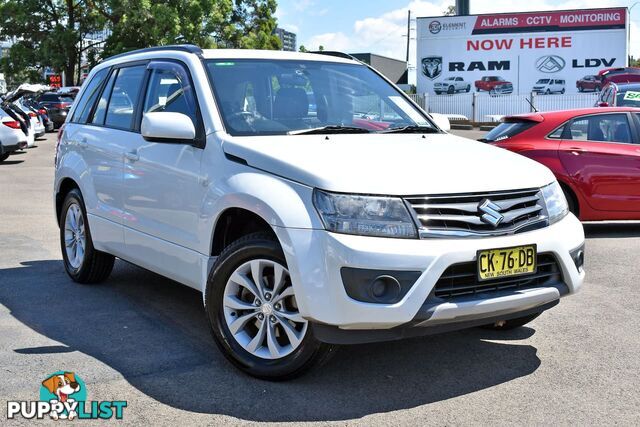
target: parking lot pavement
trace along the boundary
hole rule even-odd
[[[52,194],[54,135],[50,133],[37,147],[0,165],[0,418],[6,419],[7,400],[37,400],[41,381],[57,370],[75,371],[86,382],[89,400],[127,400],[124,422],[187,425],[250,422],[355,421],[365,425],[434,424],[582,424],[640,425],[640,329],[638,321],[640,302],[640,224],[586,224],[588,277],[581,293],[565,300],[523,329],[502,333],[477,329],[398,342],[343,347],[326,366],[296,381],[277,383],[259,381],[239,373],[220,354],[211,340],[199,293],[119,260],[110,279],[102,285],[85,286],[72,283],[64,272],[58,244],[58,230],[52,211]]]

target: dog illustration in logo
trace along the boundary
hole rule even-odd
[[[55,374],[43,381],[42,384],[48,391],[58,397],[57,402],[63,403],[68,401],[72,402],[75,400],[68,397],[80,390],[80,384],[76,381],[74,372],[65,372],[62,374]],[[70,420],[74,419],[77,415],[76,411],[70,411],[66,416],[53,410],[50,414],[52,419],[65,418]],[[51,400],[52,404],[57,401]]]
[[[432,80],[436,78],[441,75],[442,71],[442,65],[443,61],[442,57],[438,56],[431,56],[429,57],[425,57],[421,59],[422,67],[422,71],[424,75],[428,78]]]

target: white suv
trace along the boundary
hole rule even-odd
[[[275,379],[290,378],[326,359],[335,344],[381,341],[478,326],[508,329],[525,324],[582,286],[584,234],[581,224],[568,210],[563,193],[552,173],[542,165],[502,149],[450,135],[397,88],[371,68],[345,55],[241,50],[203,50],[187,45],[141,50],[107,59],[92,70],[63,127],[56,152],[55,201],[65,268],[73,280],[88,284],[106,279],[116,256],[203,292],[204,306],[217,342],[228,359],[253,376]]]

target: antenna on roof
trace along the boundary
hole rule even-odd
[[[538,111],[538,110],[533,104],[529,98],[525,98],[526,101],[530,106],[533,111],[533,112],[537,113]]]

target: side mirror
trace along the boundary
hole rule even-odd
[[[435,113],[431,113],[430,115],[433,120],[438,127],[442,130],[446,132],[450,131],[451,127],[449,119],[444,115],[442,114]]]
[[[141,134],[145,140],[157,142],[168,142],[193,144],[196,136],[195,126],[190,118],[184,114],[173,112],[150,112],[143,115],[141,126]]]
[[[609,103],[607,102],[600,102],[596,105],[598,105],[598,107],[609,107]]]

